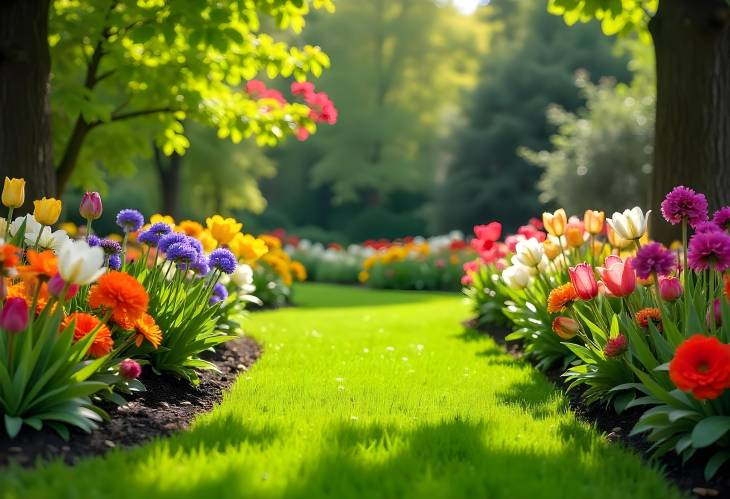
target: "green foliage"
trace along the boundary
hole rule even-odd
[[[111,0],[95,2],[54,0],[51,7],[49,39],[53,63],[52,98],[54,145],[58,161],[62,166],[79,123],[90,130],[78,162],[75,181],[84,187],[98,186],[102,181],[100,165],[116,174],[133,172],[135,155],[149,155],[151,138],[168,156],[174,152],[183,154],[190,145],[181,121],[188,120],[215,128],[219,137],[237,142],[254,135],[260,145],[274,145],[293,133],[300,124],[312,126],[306,105],[294,104],[264,108],[241,90],[246,81],[263,74],[270,78],[292,77],[302,81],[309,75],[319,76],[330,60],[318,46],[291,47],[264,32],[262,26],[269,17],[277,28],[300,32],[310,7],[334,10],[330,0],[239,0],[216,1],[178,0],[172,3],[159,0]]]
[[[638,31],[644,38],[648,39],[647,26],[648,19],[655,13],[658,7],[659,0],[549,0],[548,11],[553,14],[562,16],[568,25],[573,25],[578,22],[588,22],[595,18],[600,21],[603,32],[607,35],[619,34],[624,35]]]
[[[649,74],[648,66],[641,66],[643,70],[630,85],[608,81],[595,85],[580,74],[577,84],[586,100],[585,108],[572,114],[559,107],[552,107],[548,112],[548,121],[559,130],[551,139],[552,150],[532,151],[524,148],[519,153],[531,163],[544,169],[539,185],[540,201],[563,207],[569,212],[578,213],[597,206],[609,213],[623,210],[626,206],[647,205],[653,140],[655,97],[653,75]]]
[[[437,230],[470,229],[474,225],[488,219],[500,219],[508,228],[520,225],[544,207],[538,202],[536,185],[540,172],[516,152],[522,145],[535,150],[547,149],[554,126],[547,122],[545,114],[549,106],[556,104],[569,111],[577,109],[583,100],[574,86],[574,72],[585,69],[592,79],[597,80],[604,76],[615,76],[620,82],[629,79],[625,58],[613,56],[612,42],[598,31],[595,26],[585,25],[568,30],[559,19],[548,14],[539,2],[520,2],[501,5],[493,1],[494,9],[488,11],[491,21],[504,24],[504,30],[495,35],[489,57],[485,60],[479,85],[468,106],[471,110],[468,123],[456,135],[455,157],[449,166],[443,183],[438,190],[433,219]]]

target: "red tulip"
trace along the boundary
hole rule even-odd
[[[632,267],[630,258],[623,261],[618,256],[612,255],[606,258],[604,263],[606,267],[597,269],[602,278],[605,285],[610,294],[616,297],[624,297],[629,295],[635,290],[636,284],[636,274]]]
[[[103,210],[101,198],[98,192],[86,192],[83,196],[80,205],[79,211],[82,217],[87,220],[95,220],[101,217]]]
[[[595,298],[598,294],[598,286],[592,266],[585,262],[569,268],[569,276],[578,297],[582,300],[587,301]]]
[[[659,289],[661,298],[666,301],[672,302],[678,299],[683,293],[683,289],[679,279],[677,277],[669,276],[661,276],[659,279]]]

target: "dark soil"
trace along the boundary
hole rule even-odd
[[[111,421],[103,424],[90,434],[74,429],[68,443],[51,430],[36,431],[25,427],[15,439],[11,440],[5,435],[0,436],[0,465],[4,466],[13,461],[23,466],[32,466],[39,460],[60,458],[70,465],[82,457],[100,455],[113,448],[136,446],[155,437],[167,435],[187,428],[195,415],[211,410],[215,404],[221,400],[223,391],[231,386],[239,372],[247,370],[260,356],[261,348],[253,339],[246,337],[226,343],[206,358],[217,365],[221,372],[207,370],[200,372],[201,383],[195,388],[185,381],[166,376],[156,375],[146,366],[140,379],[148,390],[127,398],[129,402],[122,406],[109,406],[103,407],[111,415]]]
[[[630,436],[630,433],[644,411],[639,407],[629,409],[618,415],[612,408],[598,404],[586,405],[582,398],[582,390],[567,391],[561,375],[563,371],[557,367],[542,374],[566,394],[571,409],[579,418],[592,424],[606,434],[608,440],[619,444],[637,453],[648,462],[652,459],[648,452],[651,445],[642,434]],[[709,457],[707,453],[698,452],[684,466],[680,458],[671,452],[654,461],[662,468],[668,479],[675,483],[678,488],[692,497],[717,497],[730,498],[730,474],[726,464],[711,481],[704,480],[704,467]],[[463,323],[465,327],[487,334],[506,349],[509,353],[519,360],[523,356],[521,346],[518,342],[509,342],[504,339],[511,331],[501,327],[492,328],[479,327],[474,319]]]

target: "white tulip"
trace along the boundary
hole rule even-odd
[[[530,278],[530,274],[529,269],[521,265],[512,265],[512,266],[505,268],[502,273],[502,279],[511,288],[520,290],[525,288],[529,284]]]
[[[231,279],[236,286],[240,288],[246,286],[250,286],[253,282],[253,272],[252,268],[248,265],[244,264],[238,264],[234,272],[231,276]]]
[[[35,220],[32,214],[28,214],[24,216],[16,218],[10,225],[10,235],[15,236],[20,229],[25,221],[25,233],[33,232],[37,235],[41,228],[41,224]]]
[[[615,212],[607,222],[611,227],[621,238],[629,240],[636,240],[641,238],[646,231],[649,216],[652,210],[647,211],[645,215],[639,206],[630,210],[628,209],[621,213]]]
[[[104,253],[101,247],[90,247],[85,241],[81,240],[76,241],[68,240],[60,247],[57,253],[58,269],[61,276],[67,283],[81,285],[86,285],[98,279],[107,270],[103,267],[104,257]]]
[[[25,236],[26,245],[33,246],[37,240],[39,249],[50,249],[57,253],[64,244],[70,240],[67,234],[64,230],[51,231],[51,227],[45,226],[41,232],[40,239],[38,239],[38,232],[26,231]]]
[[[541,243],[537,241],[537,239],[532,238],[530,239],[518,242],[516,246],[516,253],[515,257],[520,264],[529,267],[537,267],[542,261],[544,254],[544,249]]]

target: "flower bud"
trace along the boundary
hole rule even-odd
[[[627,337],[620,333],[617,337],[610,338],[605,346],[603,351],[604,355],[608,358],[616,357],[624,353],[628,348]]]
[[[29,310],[26,301],[22,298],[15,297],[7,299],[0,313],[0,328],[11,333],[17,333],[23,331],[27,325],[29,317]]]
[[[60,274],[57,273],[52,277],[49,280],[47,284],[49,293],[53,296],[58,298],[61,294],[66,286],[66,283],[63,279]],[[79,290],[79,286],[75,284],[70,284],[67,289],[65,299],[68,300],[74,297]]]
[[[678,299],[683,293],[683,289],[679,279],[677,277],[669,276],[659,277],[659,289],[661,298],[666,301],[672,302]]]
[[[709,307],[706,316],[706,322],[708,328],[712,328],[712,319],[714,314],[715,326],[720,327],[722,324],[722,313],[721,302],[719,298],[718,298],[713,301],[713,306]]]
[[[80,204],[79,211],[82,217],[87,220],[95,220],[101,218],[103,211],[103,207],[101,198],[98,192],[86,192],[83,196]]]
[[[552,328],[555,333],[562,339],[569,340],[573,338],[577,333],[579,329],[579,323],[572,318],[563,316],[559,316],[554,319],[552,323]]]
[[[25,180],[21,179],[5,177],[4,185],[2,193],[2,204],[9,208],[18,208],[23,205],[25,198]]]
[[[56,223],[61,213],[62,204],[60,200],[53,198],[48,198],[44,197],[40,200],[34,201],[34,211],[33,216],[41,225],[52,225]]]
[[[141,365],[136,361],[132,359],[125,359],[120,363],[119,368],[119,373],[124,379],[128,380],[132,380],[136,379],[140,376],[142,369]]]

